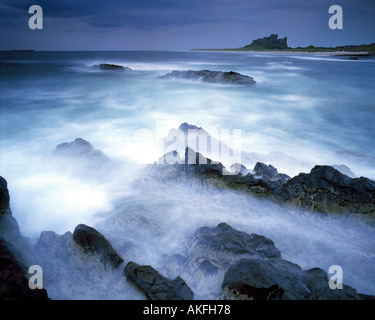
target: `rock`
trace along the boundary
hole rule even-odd
[[[230,267],[225,276],[222,286],[223,298],[228,299],[265,300],[361,300],[355,289],[343,284],[343,289],[333,290],[329,288],[327,275],[325,271],[319,268],[315,268],[304,271],[297,265],[278,257],[269,259],[243,259],[231,267]]]
[[[308,209],[321,212],[331,212],[342,213],[346,212],[353,213],[373,214],[375,211],[375,182],[369,179],[362,177],[353,179],[330,166],[315,166],[309,174],[302,173],[283,184],[281,188],[274,192],[276,198],[299,206]]]
[[[175,70],[171,72],[161,77],[161,78],[168,79],[173,78],[195,80],[199,80],[204,82],[226,84],[232,84],[245,85],[254,84],[255,82],[252,77],[235,72],[231,71],[227,72],[206,70],[194,71],[192,70],[182,71]]]
[[[160,275],[155,269],[150,266],[140,266],[133,262],[129,262],[126,266],[123,273],[127,280],[131,283],[146,296],[147,299],[154,300],[194,300],[194,295],[191,289],[186,284],[182,278],[178,277],[172,281]]]
[[[122,65],[111,64],[103,63],[105,64],[94,65],[89,69],[93,70],[97,70],[112,71],[112,70],[117,71],[128,71],[132,70],[130,68],[121,66]]]
[[[119,256],[105,237],[93,228],[83,224],[79,224],[75,229],[73,235],[74,240],[86,253],[94,255],[99,255],[101,262],[112,267],[117,268],[124,260]]]
[[[221,176],[226,168],[222,164],[211,160],[211,159],[205,157],[199,153],[188,147],[187,147],[185,151],[185,171],[187,175],[192,174],[190,173],[201,175],[216,175]]]
[[[48,300],[48,295],[46,290],[42,288],[30,289],[28,281],[25,275],[28,270],[16,259],[11,249],[17,250],[11,245],[0,238],[0,300]]]
[[[324,213],[354,213],[367,214],[375,216],[375,182],[365,177],[352,178],[329,166],[315,166],[309,174],[302,173],[292,178],[284,174],[280,174],[275,167],[258,162],[255,166],[253,172],[246,172],[246,167],[237,164],[237,169],[233,172],[227,171],[223,165],[208,158],[188,147],[185,151],[185,160],[183,165],[176,162],[172,165],[158,166],[151,167],[156,171],[155,176],[161,179],[168,179],[168,175],[175,179],[194,178],[221,189],[228,188],[267,198],[281,204],[291,204],[301,208]]]
[[[243,258],[267,258],[280,257],[280,251],[274,245],[273,241],[263,236],[255,234],[249,234],[234,229],[225,223],[221,223],[216,227],[212,228],[208,227],[201,227],[185,240],[186,246],[184,255],[176,254],[170,257],[165,257],[165,268],[170,276],[181,275],[197,295],[199,299],[216,299],[220,294],[221,283],[228,268]]]
[[[54,155],[63,157],[72,158],[80,158],[95,161],[106,162],[110,159],[100,150],[94,149],[92,145],[88,141],[78,138],[73,141],[69,143],[65,142],[58,145],[55,150]]]
[[[216,228],[201,227],[188,238],[187,252],[189,257],[193,256],[208,259],[213,256],[217,260],[221,260],[226,263],[232,264],[240,259],[247,257],[254,257],[265,258],[280,257],[280,253],[278,249],[275,248],[273,241],[263,236],[255,234],[249,234],[234,229],[225,223],[221,223]]]
[[[0,215],[7,214],[11,214],[9,205],[10,199],[9,192],[7,186],[7,182],[4,178],[0,176]]]

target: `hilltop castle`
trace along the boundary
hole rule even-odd
[[[282,38],[278,40],[278,34],[272,34],[268,37],[261,38],[254,40],[253,40],[251,44],[244,47],[251,49],[252,48],[277,49],[286,49],[288,48],[287,43],[287,37]]]

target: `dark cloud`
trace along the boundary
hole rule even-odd
[[[299,0],[266,0],[260,1],[244,0],[91,0],[1,0],[1,18],[2,38],[9,39],[14,43],[15,36],[21,40],[31,35],[27,29],[28,9],[32,4],[39,4],[43,9],[45,18],[48,23],[49,34],[56,33],[47,44],[51,47],[59,34],[64,37],[68,32],[72,38],[83,32],[99,39],[100,35],[110,31],[132,30],[133,34],[139,32],[139,37],[149,33],[165,42],[166,49],[170,49],[172,41],[178,40],[177,35],[185,38],[183,49],[205,45],[211,47],[217,46],[246,45],[252,38],[264,36],[273,31],[289,38],[292,45],[304,45],[314,43],[322,45],[335,44],[341,41],[350,43],[369,42],[375,31],[375,0],[341,0],[337,3],[344,8],[344,30],[332,32],[328,28],[328,7],[334,3],[330,0],[303,1]],[[74,34],[74,25],[80,27]],[[0,47],[6,47],[2,39]],[[176,42],[172,48],[179,47]]]

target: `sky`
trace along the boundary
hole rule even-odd
[[[0,50],[26,49],[45,50],[186,50],[193,48],[235,48],[250,44],[252,40],[276,33],[281,37],[287,37],[289,46],[293,47],[313,45],[318,46],[330,46],[371,43],[375,42],[375,0],[312,0],[308,1],[294,0],[128,0],[0,0]],[[28,23],[31,16],[28,12],[31,5],[39,5],[43,10],[43,30],[30,30]],[[330,30],[328,23],[331,16],[328,12],[330,5],[340,5],[343,10],[343,29]]]

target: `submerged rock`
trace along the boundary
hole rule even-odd
[[[205,82],[214,83],[229,84],[248,85],[256,83],[252,77],[235,72],[231,71],[228,72],[218,71],[203,70],[197,71],[190,70],[186,71],[181,71],[175,70],[171,72],[161,77],[161,78],[166,79],[175,78],[180,79],[199,80]]]
[[[168,279],[160,275],[155,269],[150,266],[140,266],[133,262],[129,262],[126,266],[123,273],[127,280],[129,281],[139,290],[145,295],[147,299],[154,300],[193,300],[194,296],[193,292],[186,284],[182,278],[178,277],[173,280]]]

